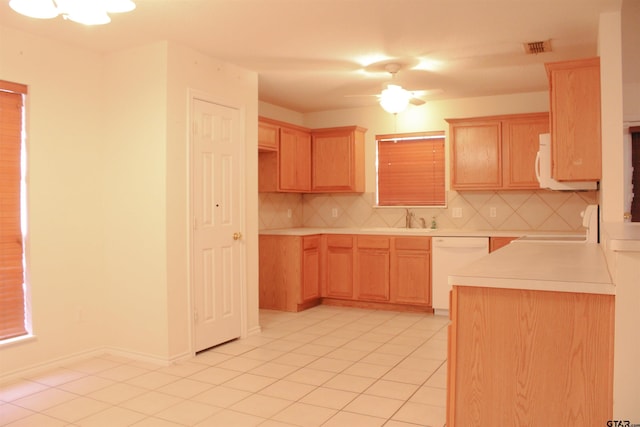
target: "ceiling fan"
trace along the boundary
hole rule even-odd
[[[417,96],[416,92],[420,92],[425,95],[443,92],[440,90],[428,90],[412,91],[405,88],[398,81],[397,76],[400,71],[406,68],[407,65],[399,62],[386,62],[369,68],[387,72],[391,75],[391,80],[383,83],[381,92],[377,94],[373,95],[377,97],[380,104],[383,109],[388,112],[394,114],[404,111],[409,104],[418,106],[425,104],[424,100]],[[354,95],[357,96],[371,96],[371,95]]]

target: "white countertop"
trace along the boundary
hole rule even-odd
[[[615,288],[610,277],[605,257],[599,244],[593,244],[569,242],[514,242],[459,270],[449,277],[449,283],[454,285],[566,292],[604,294],[615,295]]]
[[[364,227],[342,228],[321,228],[302,227],[298,228],[289,228],[265,230],[260,230],[258,234],[265,235],[282,235],[303,236],[317,234],[367,234],[390,235],[426,236],[441,237],[520,237],[526,235],[554,235],[559,233],[533,231],[497,230],[470,230],[448,229],[395,228],[393,227]],[[585,233],[562,233],[580,236]]]
[[[603,233],[605,233],[609,240],[608,245],[611,250],[624,252],[628,251],[633,252],[640,252],[640,223],[604,223],[602,229]]]

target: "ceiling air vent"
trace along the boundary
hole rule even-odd
[[[530,42],[524,43],[525,53],[530,54],[536,54],[550,52],[551,50],[551,44],[549,39],[544,41],[540,41]]]

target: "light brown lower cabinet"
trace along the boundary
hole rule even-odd
[[[259,240],[259,308],[289,311],[298,311],[318,304],[320,295],[320,263],[321,235],[303,236],[292,236],[260,235]]]
[[[394,237],[391,252],[391,273],[390,277],[391,303],[421,305],[431,307],[431,237]]]
[[[325,252],[325,259],[323,267],[324,279],[322,288],[322,296],[325,297],[352,299],[354,294],[353,280],[354,250],[354,236],[350,235],[326,235]]]
[[[389,301],[390,291],[389,283],[390,257],[390,238],[387,236],[374,236],[358,235],[357,240],[355,279],[355,299],[363,301],[380,301],[385,302]]]
[[[354,235],[327,234],[307,236],[261,235],[259,239],[259,308],[292,311],[298,311],[323,302],[329,304],[412,311],[431,311],[431,237],[407,236]]]
[[[496,237],[490,237],[489,242],[489,248],[490,252],[493,252],[501,248],[506,246],[514,240],[515,240],[519,237],[511,237],[500,236]]]
[[[609,295],[493,288],[454,286],[451,295],[451,303],[448,348],[447,427],[484,426],[605,426],[613,415],[613,373],[614,297]]]

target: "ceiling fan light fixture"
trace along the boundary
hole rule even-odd
[[[401,87],[402,86],[389,84],[386,89],[384,89],[380,95],[380,106],[386,111],[392,114],[396,114],[405,110],[412,96],[411,93]]]
[[[131,0],[23,0],[11,0],[9,4],[14,11],[23,15],[35,18],[44,19],[49,19],[61,15],[66,19],[85,25],[101,25],[109,23],[111,20],[108,13],[117,13],[128,12],[136,8],[135,3]]]

